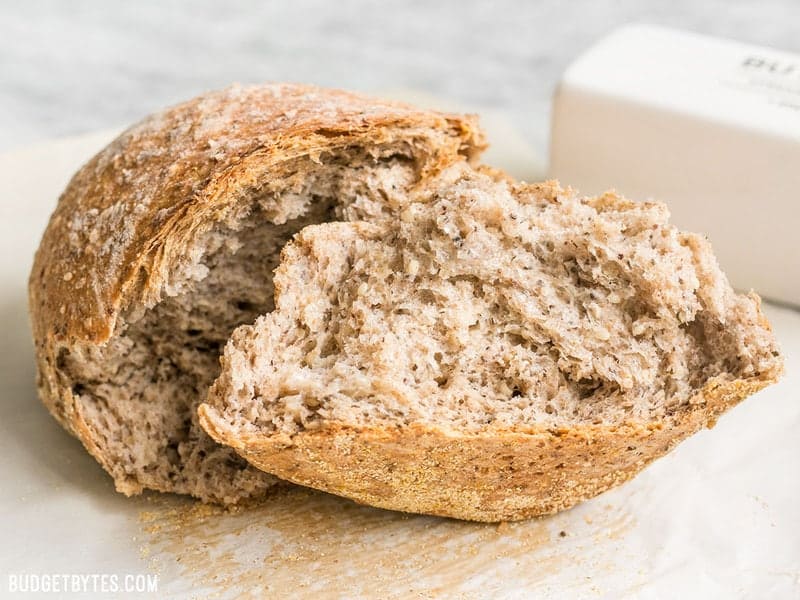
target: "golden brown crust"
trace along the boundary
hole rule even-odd
[[[86,448],[109,469],[58,365],[60,351],[82,344],[103,344],[113,335],[121,315],[128,309],[155,305],[175,272],[175,267],[197,237],[226,215],[248,190],[279,174],[281,164],[300,156],[313,156],[350,145],[408,141],[423,170],[434,170],[461,157],[473,158],[486,146],[474,117],[443,114],[341,91],[291,84],[275,84],[235,88],[209,93],[150,117],[129,129],[87,163],[73,178],[57,203],[36,255],[29,281],[29,303],[35,343],[40,396],[57,419],[85,443]],[[129,493],[140,491],[133,483]]]
[[[360,429],[332,425],[298,434],[286,441],[275,437],[241,438],[209,405],[200,405],[201,424],[218,442],[232,446],[252,464],[289,481],[344,496],[377,507],[488,522],[519,520],[563,510],[624,482],[700,428],[713,426],[718,416],[744,398],[777,380],[778,372],[756,378],[729,382],[711,381],[683,410],[663,423],[629,423],[614,426],[592,425],[558,430],[492,431],[476,434],[466,434],[418,426],[388,430],[379,428]]]

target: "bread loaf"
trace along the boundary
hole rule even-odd
[[[396,210],[410,189],[451,163],[474,158],[484,145],[473,118],[441,114],[344,92],[299,85],[277,85],[234,87],[200,97],[150,117],[130,129],[86,164],[74,177],[60,199],[42,239],[29,280],[30,311],[35,342],[38,392],[50,411],[110,473],[120,493],[135,494],[146,488],[188,494],[209,501],[232,503],[263,494],[277,479],[248,465],[235,452],[214,442],[198,425],[196,409],[219,372],[218,355],[233,329],[273,309],[272,274],[282,245],[305,225],[333,220],[369,220]]]
[[[275,310],[236,330],[225,347],[221,373],[200,410],[200,424],[220,443],[232,447],[252,464],[283,479],[338,494],[378,507],[482,521],[514,520],[560,511],[626,480],[699,428],[713,425],[721,413],[779,377],[783,362],[756,295],[736,295],[720,270],[706,239],[672,228],[664,205],[632,202],[611,194],[585,199],[552,183],[526,186],[458,161],[400,197],[397,216],[353,223],[330,223],[306,227],[285,248],[275,276]]]

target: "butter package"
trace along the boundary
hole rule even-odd
[[[800,306],[800,55],[651,26],[633,25],[619,29],[588,50],[565,71],[555,96],[552,121],[550,175],[589,195],[612,189],[631,198],[665,201],[678,227],[706,234],[732,284],[742,290],[756,289],[763,297]]]

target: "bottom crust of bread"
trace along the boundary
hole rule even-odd
[[[365,504],[388,509],[485,522],[513,521],[559,512],[627,481],[649,464],[699,429],[713,426],[720,414],[750,395],[775,381],[771,376],[742,380],[709,382],[681,412],[662,422],[629,422],[615,426],[592,425],[572,428],[523,431],[498,430],[473,435],[418,426],[392,429],[330,425],[291,436],[242,436],[233,430],[211,405],[200,406],[201,425],[220,443],[230,445],[250,463],[285,480],[346,497]]]

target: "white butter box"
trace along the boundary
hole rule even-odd
[[[578,58],[565,72],[554,99],[551,135],[550,175],[588,195],[614,189],[630,198],[662,200],[669,206],[675,225],[707,235],[733,286],[743,290],[755,289],[766,298],[800,305],[800,55],[651,26],[631,25],[615,31]]]

